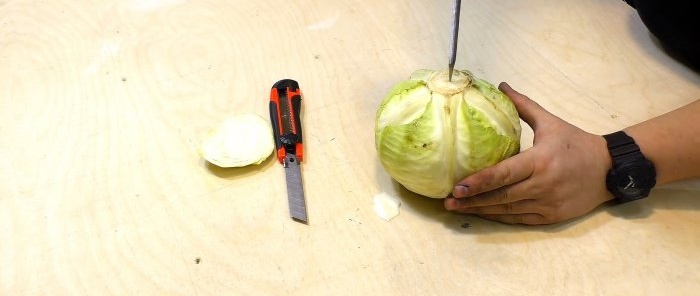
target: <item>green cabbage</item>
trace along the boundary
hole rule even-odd
[[[397,83],[382,102],[376,114],[375,131],[375,147],[382,165],[390,176],[409,190],[428,197],[441,198],[448,196],[457,182],[475,172],[495,164],[519,152],[521,127],[518,113],[508,97],[488,82],[474,77],[468,70],[455,70],[451,82],[447,78],[447,71],[417,70],[408,80]]]

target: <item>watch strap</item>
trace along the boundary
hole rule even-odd
[[[615,200],[619,203],[624,203],[646,197],[655,183],[656,173],[653,165],[643,154],[640,148],[633,139],[623,131],[619,131],[614,133],[603,136],[607,143],[608,149],[612,159],[612,167],[608,174],[606,182],[609,191],[615,196]],[[619,191],[615,185],[617,178],[624,176],[631,178],[627,169],[643,170],[647,178],[640,179],[640,184],[645,184],[645,190],[632,195]]]
[[[606,139],[609,152],[613,159],[613,161],[618,157],[626,155],[635,154],[641,151],[640,150],[639,146],[635,143],[634,139],[629,136],[623,131],[619,131],[614,133],[602,136]]]

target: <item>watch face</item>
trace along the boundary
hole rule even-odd
[[[640,198],[646,196],[651,188],[655,185],[655,180],[654,176],[649,174],[650,168],[653,172],[653,167],[644,163],[630,166],[624,166],[618,173],[615,179],[615,186],[618,192],[619,192],[628,198]]]
[[[619,192],[621,192],[629,196],[634,196],[639,195],[646,189],[647,185],[644,179],[639,176],[634,172],[627,171],[626,174],[621,174],[617,180],[616,186]]]

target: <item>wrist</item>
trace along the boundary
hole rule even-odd
[[[596,166],[599,172],[600,176],[600,180],[604,189],[604,202],[614,200],[614,195],[607,189],[606,180],[608,174],[612,168],[613,163],[612,158],[608,150],[607,142],[602,135],[595,136],[594,145],[594,149],[593,151],[596,155],[595,159],[599,161]]]

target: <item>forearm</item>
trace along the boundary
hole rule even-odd
[[[643,153],[655,166],[657,173],[657,185],[661,185],[678,180],[691,178],[700,177],[700,100],[660,116],[624,129],[636,142],[640,147]]]

